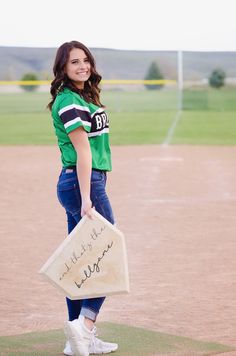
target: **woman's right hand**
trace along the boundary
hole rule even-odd
[[[87,132],[82,128],[84,127],[80,127],[70,132],[69,136],[72,143],[76,151],[78,159],[77,162],[77,172],[78,180],[80,188],[80,192],[82,200],[81,212],[81,216],[87,215],[88,217],[92,219],[92,203],[90,198],[91,182],[92,160],[92,156],[89,142]]]
[[[86,199],[88,200],[82,201],[81,212],[81,217],[84,217],[82,216],[87,215],[90,219],[94,218],[92,216],[92,203],[90,199]]]

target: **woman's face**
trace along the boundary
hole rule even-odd
[[[83,89],[84,87],[84,82],[88,80],[91,74],[91,65],[88,58],[85,53],[82,49],[74,48],[70,51],[69,58],[65,67],[65,71],[68,77],[74,84],[78,89]]]

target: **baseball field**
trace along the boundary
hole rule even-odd
[[[120,346],[115,355],[129,356],[170,355],[188,356],[195,355],[236,355],[235,331],[236,327],[236,261],[235,257],[236,243],[235,237],[236,225],[236,109],[235,90],[218,90],[201,93],[186,93],[183,111],[176,111],[176,93],[116,92],[104,92],[104,99],[110,119],[113,170],[108,176],[108,193],[112,204],[117,225],[126,236],[131,290],[128,295],[108,297],[101,311],[98,322],[100,336],[112,341],[118,341]],[[0,328],[0,355],[61,355],[65,340],[62,330],[63,324],[67,317],[64,296],[38,274],[39,269],[66,236],[66,217],[57,200],[55,187],[60,169],[60,153],[57,147],[49,111],[45,108],[50,97],[44,93],[0,94],[0,153],[1,193],[0,206],[1,222],[0,277],[1,281]]]

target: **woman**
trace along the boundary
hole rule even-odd
[[[62,167],[57,186],[58,199],[66,211],[68,227],[69,234],[85,214],[91,218],[93,207],[110,222],[114,224],[112,209],[105,191],[106,179],[106,172],[111,170],[111,155],[109,143],[109,120],[100,101],[100,90],[98,86],[101,80],[101,76],[97,72],[94,58],[88,48],[80,42],[72,41],[63,44],[58,48],[53,69],[55,77],[51,84],[51,91],[52,99],[48,106],[52,113],[53,122],[61,154]],[[105,297],[80,300],[71,300],[67,298],[69,321],[65,322],[65,333],[68,340],[63,354],[85,356],[91,353],[99,354],[113,352],[118,348],[118,344],[106,343],[96,338],[95,333],[96,329],[94,324]]]

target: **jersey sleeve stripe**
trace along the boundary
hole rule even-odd
[[[64,125],[72,120],[79,118],[83,121],[83,123],[90,126],[91,128],[91,117],[89,113],[73,108],[72,108],[60,114],[60,117]]]
[[[88,133],[88,137],[90,137],[101,136],[102,134],[109,133],[109,128],[105,128],[99,131],[93,132]]]
[[[69,110],[73,109],[77,109],[81,111],[84,111],[90,113],[90,112],[89,108],[79,105],[73,104],[69,105],[68,105],[64,107],[58,112],[59,114],[60,115]]]
[[[69,121],[64,124],[65,129],[66,129],[71,126],[78,122],[80,122],[84,125],[90,127],[91,127],[91,123],[83,120],[82,121],[80,117],[78,117],[74,118],[75,119]]]
[[[91,115],[91,119],[94,115],[101,113],[105,112],[104,111],[104,108],[99,108]]]

